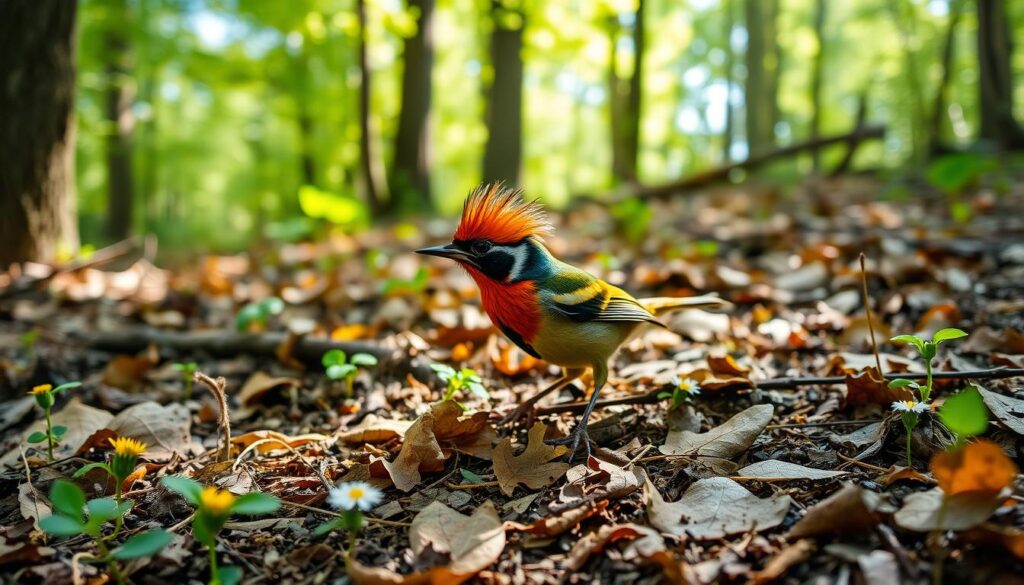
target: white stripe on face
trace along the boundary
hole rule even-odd
[[[523,273],[529,254],[528,245],[525,241],[513,246],[496,245],[492,247],[492,251],[498,251],[510,255],[513,259],[513,264],[506,279],[510,282],[516,282]]]

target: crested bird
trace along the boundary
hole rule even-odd
[[[594,389],[580,421],[567,437],[548,442],[571,446],[573,458],[582,439],[589,454],[588,422],[600,392],[607,381],[609,359],[643,325],[666,326],[658,317],[677,309],[729,306],[728,302],[713,296],[639,299],[583,270],[554,258],[543,241],[553,230],[540,203],[524,199],[522,191],[492,184],[478,186],[465,200],[460,221],[450,244],[420,249],[415,252],[454,260],[467,271],[479,287],[482,305],[492,322],[514,343],[528,354],[562,368],[562,377],[518,407],[515,418],[546,395],[565,387],[583,375],[588,368],[592,370]]]

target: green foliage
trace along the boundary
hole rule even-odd
[[[34,356],[35,352],[35,346],[40,336],[41,330],[37,327],[35,327],[26,331],[19,336],[19,344],[23,351],[30,356]]]
[[[411,279],[392,278],[388,278],[384,280],[381,286],[381,295],[391,295],[418,294],[424,291],[428,283],[429,274],[425,266],[421,266],[416,273]]]
[[[55,395],[80,386],[81,382],[68,382],[53,388],[48,384],[37,386],[30,392],[34,397],[38,406],[43,410],[46,427],[45,431],[35,431],[28,436],[27,442],[31,444],[46,443],[49,461],[54,461],[54,449],[59,443],[61,437],[68,431],[67,427],[61,426],[52,426],[51,411],[55,403]]]
[[[950,195],[959,194],[986,174],[998,168],[998,163],[990,157],[972,153],[958,153],[940,157],[931,163],[927,171],[927,180],[936,188]]]
[[[649,231],[651,222],[653,218],[653,209],[641,198],[629,198],[616,203],[611,209],[611,215],[616,220],[617,230],[631,243],[636,244],[642,241]]]
[[[277,297],[269,297],[257,302],[247,304],[240,310],[236,317],[236,330],[244,332],[249,331],[255,328],[262,331],[266,328],[268,319],[273,315],[277,315],[283,312],[285,306],[284,301]]]
[[[198,370],[198,364],[195,362],[176,362],[172,367],[177,371],[181,372],[184,389],[183,398],[185,400],[191,399],[194,383],[194,375]]]
[[[343,381],[346,388],[346,396],[351,398],[353,394],[353,382],[359,367],[372,367],[378,364],[377,358],[371,354],[363,353],[355,353],[349,358],[344,351],[337,349],[331,349],[323,355],[321,361],[326,370],[326,374],[329,379]]]
[[[952,431],[957,437],[957,442],[961,444],[969,438],[983,434],[987,430],[988,422],[988,411],[980,394],[975,388],[968,388],[946,400],[939,410],[939,416],[944,425]]]
[[[457,370],[445,364],[430,364],[432,368],[447,386],[442,398],[442,401],[453,400],[456,393],[460,391],[468,391],[485,400],[490,400],[489,394],[483,384],[480,376],[475,370],[468,368]],[[456,402],[461,407],[461,403]]]
[[[325,190],[309,185],[304,185],[299,188],[298,197],[300,207],[307,216],[318,219],[324,219],[337,226],[349,229],[365,227],[369,224],[369,207],[355,196],[336,193]]]

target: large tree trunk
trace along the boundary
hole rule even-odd
[[[640,140],[643,72],[643,63],[646,41],[644,18],[645,0],[637,0],[637,6],[634,16],[634,24],[632,33],[633,47],[633,69],[629,84],[629,88],[626,107],[626,125],[624,135],[625,140],[629,179],[637,181]]]
[[[115,241],[125,239],[132,234],[135,201],[134,192],[133,151],[135,120],[133,108],[136,92],[135,81],[131,78],[132,58],[130,44],[127,36],[129,29],[129,7],[126,0],[122,0],[113,8],[115,15],[110,20],[104,34],[105,48],[108,60],[106,67],[106,119],[109,131],[107,137],[108,200],[107,213],[107,236]]]
[[[1024,131],[1013,116],[1013,82],[1010,62],[1013,50],[1004,0],[977,0],[979,79],[981,122],[980,134],[982,139],[991,141],[1005,149],[1024,149]]]
[[[428,209],[432,206],[429,169],[429,127],[428,123],[431,100],[431,77],[433,58],[433,13],[435,0],[408,0],[409,5],[419,11],[416,33],[404,41],[402,86],[401,93],[402,98],[398,129],[395,140],[395,152],[391,183],[391,194],[405,207]]]
[[[814,141],[820,138],[822,110],[822,87],[826,38],[825,31],[827,0],[817,0],[814,21],[814,25],[818,46],[818,51],[813,60],[812,69],[811,89],[812,115],[810,127],[810,139]],[[820,150],[812,150],[812,167],[815,172],[820,171]]]
[[[746,137],[750,156],[755,156],[773,148],[776,105],[775,81],[778,64],[778,53],[774,48],[776,33],[777,0],[745,0],[747,34],[746,66],[747,70],[745,92],[746,116]]]
[[[639,152],[642,93],[642,68],[645,44],[644,1],[638,0],[631,34],[633,45],[633,57],[632,72],[628,81],[621,78],[616,67],[618,56],[617,46],[620,29],[617,17],[610,18],[610,43],[609,86],[610,90],[609,103],[610,108],[613,164],[613,171],[616,181],[637,182],[637,164]]]
[[[357,0],[357,14],[359,22],[359,39],[358,58],[361,77],[359,91],[360,164],[361,176],[366,198],[375,216],[385,212],[386,188],[383,168],[376,146],[374,129],[371,116],[372,76],[368,53],[368,23],[365,0]]]
[[[488,108],[487,125],[488,133],[483,162],[483,179],[488,182],[503,182],[512,186],[518,186],[522,155],[522,99],[523,69],[522,52],[524,21],[524,13],[504,8],[501,0],[492,0],[491,10],[493,25],[490,50],[493,70],[493,77],[487,97]]]
[[[0,152],[4,153],[0,168],[0,267],[23,261],[52,261],[60,245],[76,252],[78,243],[75,208],[74,173],[74,111],[75,73],[74,37],[76,2],[9,2],[0,2],[0,113]]]
[[[724,26],[725,50],[726,54],[725,73],[726,89],[727,87],[725,110],[725,123],[723,139],[722,158],[725,163],[731,162],[731,153],[734,133],[735,115],[732,99],[733,86],[735,81],[734,71],[735,67],[735,54],[731,40],[735,22],[734,15],[734,0],[724,0],[722,9],[725,11]]]
[[[955,34],[962,12],[963,0],[948,0],[948,23],[940,60],[941,64],[941,74],[935,95],[928,132],[929,154],[933,155],[942,152],[945,148],[942,143],[942,122],[946,115],[946,99],[953,72],[953,60],[955,48]]]

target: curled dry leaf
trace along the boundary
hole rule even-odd
[[[588,534],[576,542],[570,551],[565,562],[565,567],[570,571],[576,571],[580,569],[591,555],[599,553],[608,545],[618,541],[625,540],[633,541],[629,549],[623,556],[627,560],[638,557],[651,558],[660,553],[665,553],[664,543],[660,534],[652,528],[633,524],[605,524],[596,531]]]
[[[511,438],[507,438],[494,448],[492,456],[495,475],[501,490],[506,496],[511,496],[517,485],[522,484],[531,489],[538,489],[551,484],[568,471],[572,465],[562,462],[551,461],[567,453],[568,449],[563,446],[551,446],[543,443],[547,427],[538,421],[529,431],[527,447],[518,457],[513,454]]]
[[[497,561],[505,547],[506,539],[503,525],[493,504],[488,501],[478,508],[468,517],[439,502],[431,503],[413,519],[409,532],[410,546],[418,556],[429,547],[435,552],[450,555],[450,565],[431,569],[433,583],[456,583],[464,581]]]
[[[574,507],[560,513],[541,518],[529,525],[525,525],[513,522],[507,522],[506,527],[540,537],[555,537],[578,525],[585,520],[604,511],[608,506],[608,501],[598,501],[594,505]]]
[[[808,509],[805,515],[786,533],[786,539],[791,540],[821,536],[852,536],[870,532],[880,521],[879,511],[882,507],[882,500],[879,494],[866,490],[855,484],[847,484],[834,494]]]
[[[898,481],[902,480],[929,483],[932,481],[929,477],[911,468],[893,465],[887,471],[879,480],[883,485],[888,486]]]
[[[767,561],[763,569],[751,574],[751,585],[762,585],[776,581],[781,577],[792,567],[805,561],[816,548],[813,540],[807,539],[801,539],[786,547],[779,553]]]
[[[745,477],[787,480],[815,480],[830,479],[844,475],[846,471],[825,470],[808,467],[788,462],[773,459],[754,463],[747,466],[737,471],[738,475]]]
[[[417,419],[407,431],[401,450],[393,462],[380,458],[371,460],[371,474],[374,467],[380,465],[385,469],[397,488],[408,493],[421,481],[421,472],[437,471],[443,468],[445,456],[433,432],[435,418],[432,411],[428,411]]]
[[[721,476],[699,480],[691,485],[677,502],[666,502],[649,479],[645,486],[645,494],[648,504],[647,514],[652,525],[663,532],[703,540],[720,538],[728,535],[751,531],[759,532],[775,527],[783,521],[791,504],[790,496],[777,494],[767,498],[759,498],[734,481]]]
[[[844,404],[849,407],[859,406],[869,404],[877,404],[887,406],[895,401],[907,400],[913,397],[912,393],[906,388],[889,388],[887,384],[879,374],[876,367],[869,367],[860,372],[845,374],[846,393]]]
[[[721,375],[741,377],[745,377],[750,373],[750,369],[740,366],[732,356],[728,354],[722,355],[709,355],[707,358],[708,365],[712,372]]]
[[[155,345],[151,345],[143,352],[137,356],[119,355],[112,358],[103,371],[102,383],[109,386],[126,390],[135,390],[141,385],[145,376],[150,370],[154,369],[159,362],[159,353]]]
[[[386,442],[394,438],[402,438],[414,422],[388,419],[370,413],[358,425],[347,430],[339,432],[338,438],[348,444],[381,443]]]
[[[328,441],[330,437],[317,433],[312,433],[290,436],[274,431],[263,430],[250,432],[230,438],[234,449],[240,451],[255,443],[260,442],[256,449],[259,453],[267,453],[275,451],[287,450],[286,445],[293,448],[312,443],[318,443]]]
[[[999,498],[973,493],[963,493],[947,497],[939,487],[928,491],[910,494],[904,501],[903,507],[894,514],[895,523],[904,529],[922,532],[929,532],[933,530],[962,530],[976,526],[987,520],[1000,504]]]
[[[999,422],[1018,435],[1024,436],[1024,400],[1007,396],[990,391],[979,386],[975,385],[978,389],[986,406]]]
[[[433,431],[438,441],[444,446],[463,453],[485,460],[490,460],[493,444],[497,439],[497,435],[492,425],[488,423],[489,414],[485,412],[477,412],[469,415],[465,414],[455,401],[444,401],[431,407],[435,418]]]
[[[243,385],[238,394],[239,408],[231,412],[232,419],[241,420],[252,416],[258,408],[260,403],[273,389],[296,388],[300,386],[300,381],[296,379],[287,377],[273,377],[261,371],[257,371],[251,375]]]
[[[659,448],[661,453],[669,455],[693,455],[727,459],[731,459],[746,451],[769,423],[773,414],[773,407],[769,405],[755,405],[737,414],[721,425],[705,433],[694,433],[686,430],[669,432],[664,445]]]
[[[590,455],[586,463],[570,468],[566,474],[566,484],[560,490],[559,501],[566,503],[586,498],[592,501],[622,498],[640,488],[644,482],[644,472],[638,467],[627,469]]]
[[[943,492],[948,496],[954,496],[960,494],[975,494],[996,499],[1002,490],[1012,484],[1019,470],[1014,462],[1007,456],[999,445],[984,439],[979,439],[951,452],[941,452],[931,459],[930,468]]]

